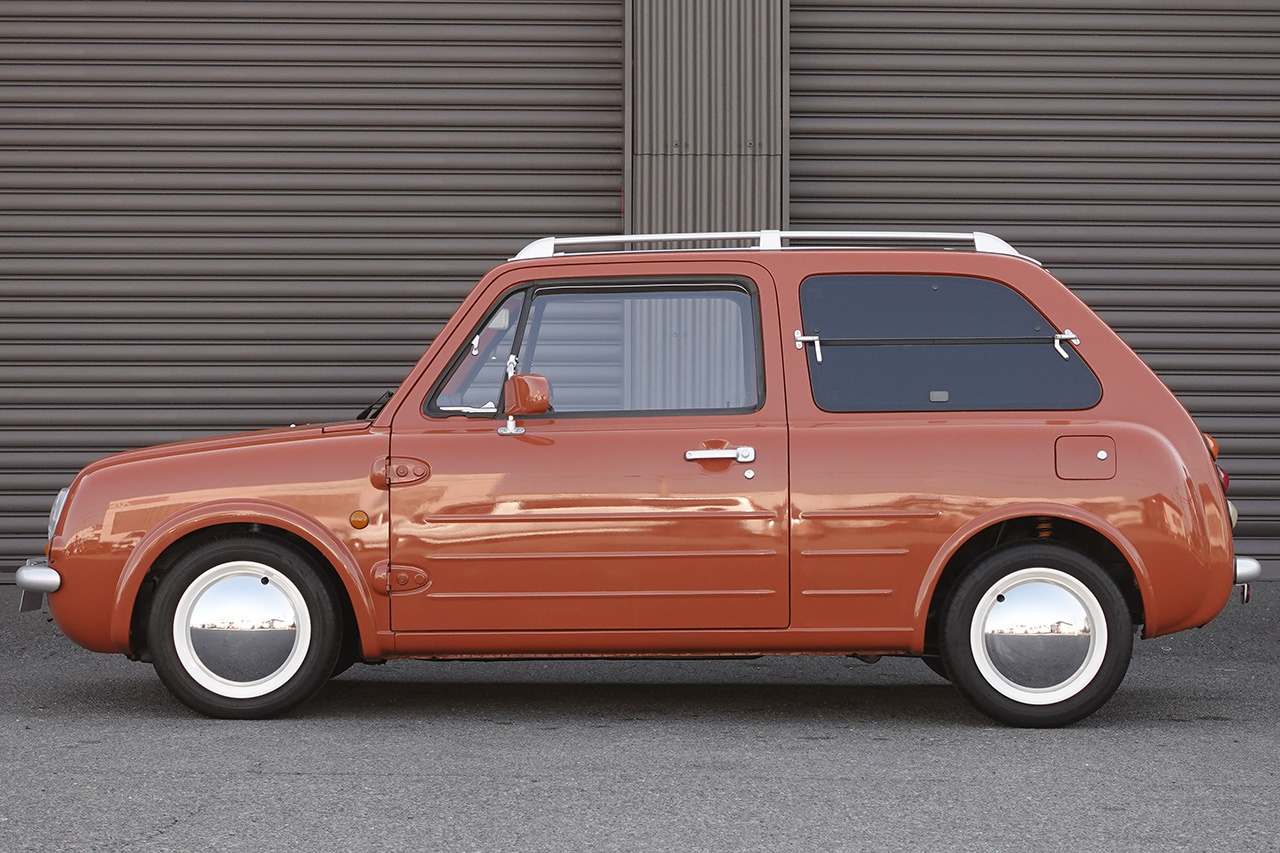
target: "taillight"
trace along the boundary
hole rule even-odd
[[[1217,461],[1219,454],[1219,446],[1216,440],[1210,435],[1206,433],[1202,433],[1202,436],[1213,460]]]
[[[1230,480],[1229,476],[1221,466],[1215,466],[1225,495],[1229,490],[1230,484]]]

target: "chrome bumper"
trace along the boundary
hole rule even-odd
[[[42,607],[44,595],[59,590],[61,583],[61,577],[57,571],[49,567],[46,559],[42,558],[31,559],[22,567],[18,569],[15,578],[16,584],[22,591],[19,612],[37,610]]]
[[[1262,567],[1260,562],[1255,558],[1237,556],[1235,559],[1235,585],[1244,584],[1259,580],[1262,573]]]

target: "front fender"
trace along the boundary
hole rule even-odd
[[[131,652],[130,629],[139,591],[150,569],[165,550],[188,535],[220,526],[251,523],[277,528],[301,538],[316,549],[336,572],[351,603],[359,630],[364,657],[372,659],[383,657],[387,651],[379,647],[374,598],[353,554],[325,525],[289,506],[259,499],[241,499],[200,504],[178,512],[150,530],[129,556],[116,586],[110,638],[118,650],[127,654]]]

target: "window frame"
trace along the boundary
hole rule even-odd
[[[1055,336],[1062,334],[1055,323],[1026,294],[1002,281],[982,276],[944,273],[876,273],[860,271],[815,273],[804,277],[797,288],[797,301],[802,334],[809,335],[809,326],[806,322],[804,296],[806,284],[817,279],[854,278],[948,279],[957,282],[972,282],[990,284],[1002,288],[1020,300],[1043,321],[1048,332],[1044,335],[972,336],[953,336],[871,337],[859,338],[826,336],[818,332],[818,342],[823,348],[864,347],[920,347],[1011,346],[1054,345]],[[1029,407],[1025,406],[926,407],[922,405],[914,408],[892,407],[826,408],[819,399],[818,386],[814,380],[815,348],[807,344],[804,348],[810,396],[816,408],[829,414],[926,414],[943,415],[961,413],[1020,412],[1075,412],[1091,410],[1100,404],[1105,391],[1097,373],[1074,347],[1068,347],[1071,357],[1078,360],[1097,386],[1097,397],[1086,406]]]
[[[766,405],[764,344],[759,289],[752,279],[739,275],[700,275],[692,276],[665,276],[530,280],[503,291],[472,329],[431,386],[421,408],[422,414],[433,419],[456,417],[485,420],[504,419],[505,401],[500,389],[496,412],[463,412],[440,407],[437,402],[440,393],[469,354],[471,340],[482,331],[513,295],[522,292],[526,294],[512,341],[512,352],[518,352],[526,336],[536,298],[557,292],[576,293],[640,293],[729,291],[747,295],[748,304],[743,343],[754,347],[754,358],[748,366],[748,386],[755,389],[755,402],[752,406],[721,408],[615,410],[567,412],[553,411],[538,415],[520,415],[521,419],[538,420],[596,418],[687,417],[757,413]]]

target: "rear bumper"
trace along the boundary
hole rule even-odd
[[[1259,580],[1262,573],[1262,567],[1259,561],[1253,558],[1236,556],[1235,561],[1235,584],[1244,584]]]
[[[22,591],[19,613],[42,608],[44,595],[59,590],[61,583],[61,577],[57,571],[49,567],[46,558],[34,558],[18,569],[15,578],[16,584]]]

